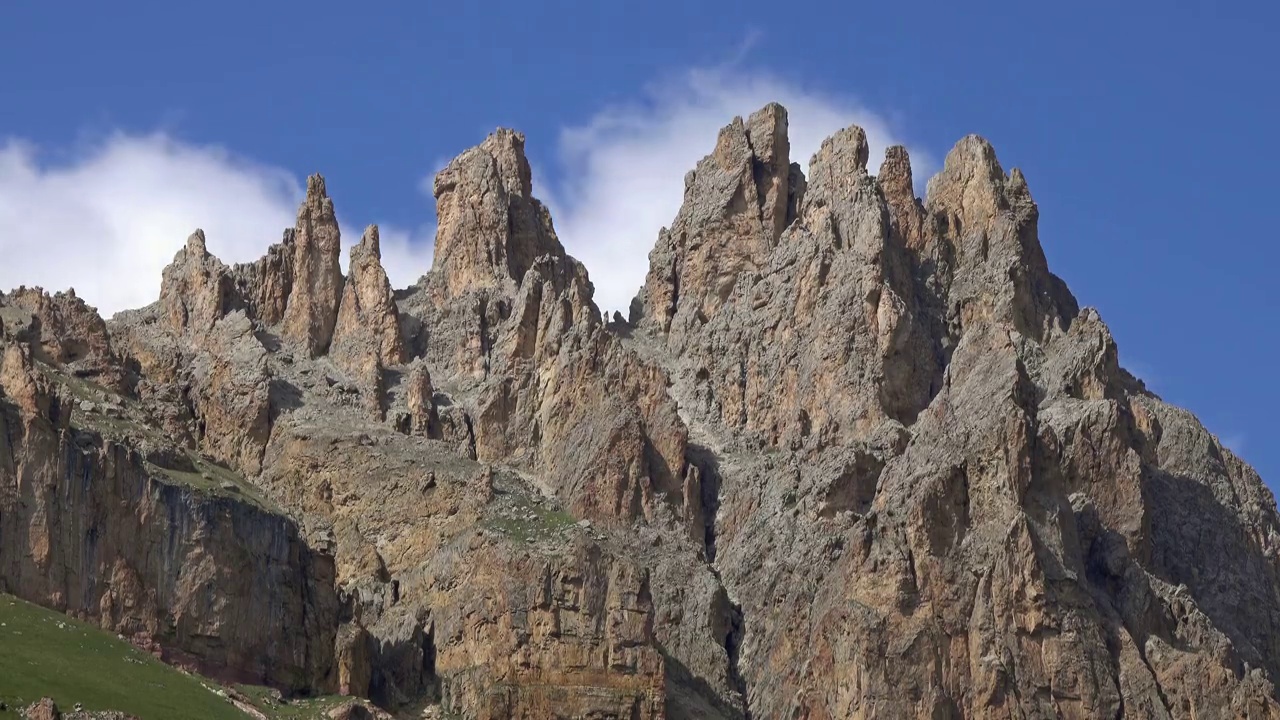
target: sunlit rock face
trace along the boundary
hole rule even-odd
[[[656,241],[629,319],[603,322],[586,269],[566,253],[533,186],[523,134],[501,128],[447,165],[433,181],[439,219],[433,268],[412,288],[393,290],[383,266],[376,226],[352,243],[345,277],[336,212],[320,175],[311,176],[295,225],[255,263],[227,266],[209,253],[201,230],[179,245],[156,304],[104,321],[72,293],[18,288],[0,302],[0,589],[100,624],[176,662],[223,679],[268,684],[289,692],[364,696],[387,710],[473,718],[1257,718],[1280,717],[1274,685],[1280,666],[1280,516],[1262,481],[1188,413],[1164,403],[1124,370],[1108,327],[1047,269],[1028,181],[979,136],[963,137],[917,199],[909,154],[899,146],[871,159],[864,131],[851,126],[827,138],[802,173],[790,155],[786,110],[774,103],[728,123],[686,177],[683,207]]]

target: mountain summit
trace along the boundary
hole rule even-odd
[[[320,175],[311,177],[295,226],[256,263],[228,266],[209,254],[198,229],[165,270],[160,300],[105,322],[75,294],[20,288],[0,298],[0,590],[92,622],[211,678],[270,685],[287,694],[339,693],[367,698],[389,711],[425,708],[469,718],[757,718],[1280,718],[1280,514],[1260,478],[1187,412],[1164,403],[1122,368],[1110,331],[1047,267],[1028,181],[979,136],[962,138],[917,199],[907,150],[893,146],[873,176],[865,132],[853,126],[828,137],[803,173],[790,156],[786,109],[773,103],[727,125],[686,179],[682,209],[658,237],[629,318],[602,319],[585,266],[567,254],[534,187],[521,133],[502,128],[452,161],[434,180],[439,219],[433,268],[413,287],[393,291],[382,264],[377,227],[367,229],[342,276],[337,214]]]

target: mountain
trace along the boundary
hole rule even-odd
[[[906,149],[893,147],[872,176],[864,131],[852,126],[828,138],[803,172],[790,156],[786,110],[775,103],[722,128],[711,152],[686,176],[683,208],[659,235],[629,317],[601,317],[585,267],[564,252],[546,207],[535,197],[522,134],[502,128],[452,161],[433,181],[439,220],[433,268],[410,289],[393,290],[381,263],[377,227],[366,229],[342,275],[340,228],[322,177],[311,177],[295,225],[255,263],[228,266],[210,254],[198,229],[166,269],[159,301],[105,321],[73,293],[21,288],[0,297],[0,590],[91,622],[180,665],[226,682],[268,685],[292,695],[360,695],[393,712],[420,705],[449,716],[496,718],[1280,718],[1280,515],[1262,480],[1187,412],[1164,403],[1124,368],[1104,322],[1049,271],[1037,232],[1038,210],[1021,172],[1005,172],[989,142],[962,138],[919,200]]]

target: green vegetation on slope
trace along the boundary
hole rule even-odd
[[[274,514],[284,514],[282,510],[264,495],[261,490],[234,471],[216,464],[192,452],[185,453],[195,469],[190,471],[164,467],[149,463],[147,467],[153,478],[163,478],[174,484],[188,487],[207,496],[217,496],[235,498]]]
[[[169,666],[108,633],[58,613],[0,594],[0,698],[13,712],[47,695],[66,710],[81,702],[86,710],[119,710],[146,720],[168,720],[186,718],[241,720],[247,717],[226,699],[216,694],[217,687]]]
[[[536,501],[523,494],[497,489],[498,503],[493,515],[486,520],[485,525],[520,542],[533,543],[560,540],[570,528],[576,525],[575,518],[563,510],[552,507],[540,500]]]

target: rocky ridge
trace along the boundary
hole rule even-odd
[[[723,128],[710,153],[686,176],[683,208],[659,237],[628,320],[603,321],[585,268],[566,253],[534,192],[522,134],[500,129],[436,175],[439,224],[433,268],[412,288],[393,291],[382,265],[376,226],[351,248],[349,275],[340,273],[338,219],[321,177],[310,177],[296,225],[256,263],[228,266],[211,255],[197,230],[165,271],[159,302],[105,321],[75,296],[25,288],[0,296],[0,425],[0,588],[130,636],[175,662],[296,693],[343,692],[403,713],[422,706],[474,718],[1155,718],[1280,717],[1280,515],[1260,478],[1187,413],[1164,403],[1124,370],[1107,327],[1047,269],[1028,183],[976,135],[961,140],[917,199],[907,150],[892,147],[873,176],[864,131],[852,126],[826,139],[804,173],[791,161],[786,110],[774,103]]]

